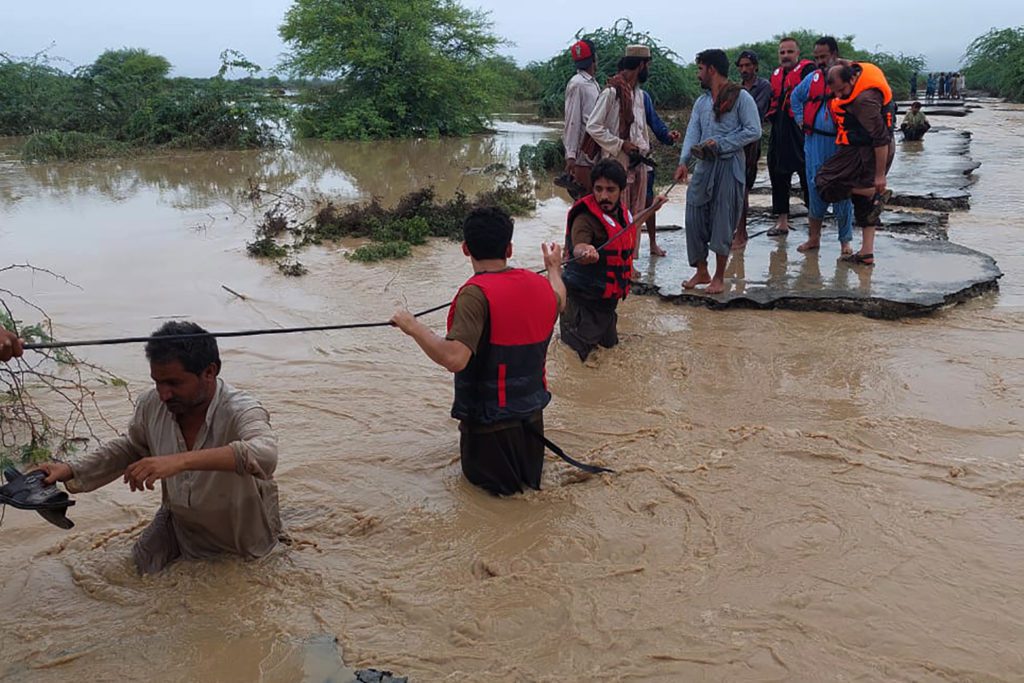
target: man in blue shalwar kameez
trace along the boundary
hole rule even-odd
[[[801,253],[819,249],[823,221],[828,204],[823,201],[814,184],[814,179],[820,166],[837,151],[836,128],[828,102],[832,96],[826,84],[826,71],[840,59],[837,41],[833,37],[824,36],[815,43],[813,51],[817,69],[803,80],[794,90],[791,97],[791,104],[795,120],[802,123],[805,136],[804,147],[809,199],[809,239],[797,248]],[[852,254],[852,205],[849,199],[832,204],[840,242],[842,254]]]

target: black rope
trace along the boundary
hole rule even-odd
[[[394,326],[390,321],[385,321],[282,328],[275,328],[237,331],[198,333],[160,336],[161,341],[174,341],[213,337],[223,338],[274,335],[310,332],[377,328]],[[22,345],[25,350],[36,350],[90,346],[121,345],[135,343],[146,343],[155,338],[150,336],[129,337],[61,342],[55,341],[26,343]],[[596,248],[600,250],[637,225],[634,220]],[[413,314],[417,318],[451,307],[451,301]],[[562,261],[563,266],[578,261],[580,257],[575,257]],[[665,196],[676,186],[674,181],[665,192]],[[538,274],[545,274],[548,268],[534,272]]]

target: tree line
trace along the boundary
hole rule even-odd
[[[22,60],[0,53],[0,135],[33,135],[26,147],[26,158],[74,158],[144,147],[260,147],[276,144],[280,125],[288,125],[297,137],[344,139],[459,136],[485,131],[490,117],[513,103],[534,102],[541,117],[561,116],[565,83],[575,70],[566,50],[522,68],[497,52],[508,43],[495,34],[487,13],[463,7],[457,0],[378,0],[370,4],[338,0],[295,0],[278,29],[289,49],[275,76],[256,78],[259,68],[234,51],[224,51],[220,72],[209,79],[170,78],[171,63],[142,49],[107,50],[91,64],[66,73],[44,55]],[[653,56],[650,79],[645,86],[659,107],[684,110],[699,94],[694,64],[624,18],[609,27],[575,33],[595,42],[599,83],[611,75],[627,43],[649,45]],[[965,57],[968,83],[1013,98],[1024,98],[1024,28],[995,30],[973,41]],[[925,67],[922,57],[860,49],[849,34],[838,39],[843,57],[871,61],[883,69],[898,97],[906,96],[911,75]],[[745,48],[760,55],[762,75],[768,75],[775,65],[778,36],[726,49],[732,61]],[[790,33],[808,54],[819,32],[797,30]],[[295,101],[287,104],[279,97],[289,90],[297,93]],[[229,71],[247,72],[246,78],[228,79]]]

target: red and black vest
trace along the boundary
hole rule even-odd
[[[808,97],[803,110],[803,130],[805,135],[818,134],[830,137],[835,136],[835,131],[827,131],[815,128],[814,123],[818,113],[823,106],[831,119],[831,112],[827,102],[833,97],[827,85],[825,74],[820,68],[814,73],[811,79]]]
[[[489,337],[481,343],[467,366],[454,376],[454,399],[451,414],[454,418],[488,424],[506,420],[523,420],[550,403],[551,395],[547,389],[545,366],[548,346],[558,314],[557,298],[549,282],[538,274],[522,269],[474,274],[463,286],[475,285],[481,289],[487,299],[489,311],[488,319]],[[450,331],[457,307],[454,300],[449,312],[447,325]]]
[[[781,66],[776,68],[771,75],[770,82],[772,89],[772,97],[770,106],[765,118],[771,120],[780,109],[784,110],[792,118],[793,114],[790,104],[791,93],[804,78],[804,70],[809,66],[813,66],[813,62],[806,60],[802,60],[792,69],[786,72]]]
[[[637,237],[636,226],[632,225],[633,217],[623,201],[621,209],[627,225],[623,226],[612,216],[605,214],[592,193],[577,201],[569,211],[566,230],[565,247],[566,253],[571,257],[574,247],[571,234],[573,221],[583,212],[589,212],[603,224],[609,237],[608,244],[595,246],[599,256],[597,263],[584,265],[571,260],[564,268],[563,279],[567,287],[602,299],[624,299],[629,294],[633,262],[633,254]]]

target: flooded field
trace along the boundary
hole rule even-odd
[[[545,417],[551,437],[576,457],[616,468],[616,476],[584,477],[553,458],[545,467],[544,491],[510,499],[493,499],[461,480],[449,376],[392,329],[222,340],[223,378],[261,398],[282,438],[279,481],[284,521],[294,543],[257,562],[179,563],[157,577],[137,577],[128,550],[159,504],[159,493],[134,493],[118,484],[78,497],[72,532],[62,532],[33,515],[9,509],[0,531],[0,679],[14,681],[302,681],[309,641],[337,635],[349,665],[387,668],[417,681],[1018,681],[1024,679],[1024,594],[1019,587],[1024,551],[1024,284],[1023,108],[1004,105],[943,122],[974,133],[971,209],[950,215],[949,240],[994,255],[1004,273],[1000,291],[925,318],[891,322],[827,313],[704,310],[634,296],[619,309],[623,344],[583,366],[573,352],[553,342],[547,371],[555,397]],[[496,135],[458,140],[381,143],[300,143],[288,151],[209,153],[25,167],[14,154],[16,140],[0,141],[0,264],[28,262],[64,274],[77,288],[41,275],[4,274],[0,286],[28,295],[52,316],[62,339],[146,334],[168,317],[187,317],[216,330],[386,320],[398,304],[422,309],[445,301],[471,273],[456,245],[442,241],[415,248],[415,258],[366,266],[343,258],[357,242],[314,248],[301,255],[310,275],[290,279],[244,252],[254,224],[239,194],[253,176],[276,188],[389,201],[426,184],[472,194],[494,182],[483,170],[552,131],[508,123]],[[540,241],[561,238],[568,203],[557,188],[543,185],[536,215],[517,220],[515,264],[540,266]],[[136,393],[148,387],[148,368],[139,346],[86,349],[79,355],[124,377]],[[131,406],[112,389],[97,396],[117,425],[125,425]],[[676,190],[661,222],[681,224],[683,191]]]

